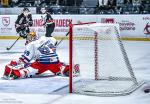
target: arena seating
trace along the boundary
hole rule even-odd
[[[150,12],[150,1],[148,0],[141,0],[140,4],[129,3],[123,4],[116,3],[116,1],[114,0],[115,1],[114,4],[111,5],[109,2],[108,5],[99,5],[98,0],[17,0],[7,0],[9,1],[9,5],[3,5],[2,1],[0,7],[0,8],[4,8],[19,7],[33,7],[37,8],[37,12],[39,15],[40,11],[40,7],[43,6],[47,7],[49,11],[53,14],[149,14]],[[16,1],[18,2],[13,2]]]

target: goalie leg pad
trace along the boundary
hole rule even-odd
[[[6,65],[5,68],[4,75],[2,76],[9,78],[7,79],[15,79],[20,77],[21,76],[19,70],[21,69],[16,69],[15,67],[10,65]],[[11,78],[11,77],[12,77],[13,78]]]
[[[5,66],[4,75],[8,76],[11,72],[11,70],[9,66],[10,65],[7,65]]]
[[[62,77],[63,76],[67,76],[68,78],[69,74],[69,65],[64,65],[66,66],[62,65],[61,70]],[[79,64],[75,64],[73,67],[72,73],[73,71],[73,77],[76,77],[80,75],[80,73]]]
[[[4,75],[3,76],[8,79],[12,79],[23,78],[32,77],[34,74],[35,76],[38,71],[37,69],[33,69],[32,67],[29,67],[25,69],[17,69],[13,66],[9,65],[6,65],[5,68]]]
[[[12,66],[16,66],[17,65],[17,61],[13,60],[10,62],[11,67]]]
[[[80,68],[79,64],[75,64],[73,67],[73,77],[76,77],[80,75]]]
[[[63,66],[62,64],[61,71],[62,76],[67,76],[68,78],[69,74],[69,65]]]
[[[34,69],[30,67],[29,67],[25,69],[22,69],[18,72],[20,72],[20,78],[30,78],[35,75],[37,75],[35,74],[39,71],[36,69]]]

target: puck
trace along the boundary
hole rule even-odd
[[[150,91],[150,89],[145,89],[144,91],[145,93],[149,93]]]

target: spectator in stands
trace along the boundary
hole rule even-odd
[[[75,0],[67,0],[67,6],[74,6],[75,2]]]
[[[22,0],[24,1],[20,0],[18,0],[18,4],[17,2],[19,8],[20,7],[25,7],[27,2],[27,1]]]
[[[99,9],[95,10],[101,13],[99,14],[102,14],[107,13],[105,14],[110,13],[108,14],[114,13],[116,6],[116,0],[99,0],[98,3]]]
[[[1,4],[1,0],[0,1],[0,8],[2,5]]]
[[[2,8],[3,7],[8,7],[9,5],[9,0],[0,0]]]
[[[132,4],[132,0],[124,0],[124,4],[128,4],[126,5],[131,4]]]
[[[40,2],[40,6],[43,6],[41,7],[46,6],[47,6],[46,2],[44,1],[46,0],[40,0],[41,4]]]
[[[65,0],[56,0],[55,4],[58,5],[60,5],[61,6],[66,4]]]
[[[144,11],[145,6],[143,1],[142,1],[139,7],[139,11],[141,15],[142,13],[143,15]]]
[[[115,11],[116,4],[116,0],[108,0],[108,4],[106,5],[108,5],[108,9],[113,9],[111,10]]]
[[[100,13],[101,14],[103,14],[103,10],[104,12],[107,8],[107,6],[108,0],[98,0],[98,3],[96,11]]]
[[[16,6],[16,5],[18,2],[18,0],[10,0],[10,6],[12,7]]]
[[[116,6],[116,0],[108,0],[108,1],[107,5],[110,6]]]
[[[104,6],[106,6],[108,4],[108,0],[98,0],[98,3],[99,7]]]
[[[41,2],[40,0],[35,0],[34,3],[35,8],[36,7],[40,6]]]
[[[80,6],[82,4],[83,0],[75,0],[75,2],[74,6]]]
[[[116,5],[119,6],[124,4],[124,0],[116,0]]]

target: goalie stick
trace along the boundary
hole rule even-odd
[[[16,40],[11,46],[6,48],[6,50],[10,50],[20,38],[20,35]]]
[[[56,46],[57,48],[59,44],[63,41],[65,37],[62,37],[60,41],[56,44]],[[64,36],[68,36],[69,32],[66,32],[68,33]]]
[[[70,31],[68,31],[65,36],[65,37],[62,37],[60,41],[56,44],[56,47],[58,47],[58,46],[64,39],[64,38],[69,35]],[[72,24],[70,21],[69,24]]]

